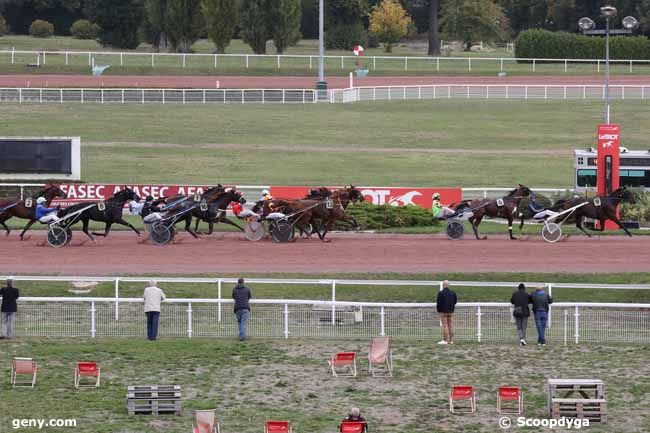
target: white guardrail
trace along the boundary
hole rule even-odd
[[[605,100],[605,85],[551,85],[497,84],[491,85],[469,84],[440,84],[438,85],[380,86],[370,87],[354,87],[343,89],[332,89],[329,93],[331,103],[348,103],[352,102],[386,100],[391,101],[457,99],[539,100]],[[646,100],[650,99],[650,85],[610,85],[609,94],[611,99]]]
[[[0,49],[0,62],[38,67],[43,65],[66,66],[81,66],[106,65],[126,67],[210,68],[254,68],[277,69],[288,68],[317,69],[319,55],[306,55],[207,54],[100,51],[61,51]],[[579,72],[590,71],[601,72],[605,65],[605,59],[554,59],[499,57],[371,56],[358,57],[353,55],[327,55],[323,57],[327,69],[357,69],[357,61],[370,70],[395,70],[454,71],[465,70],[469,72],[477,70],[486,69],[502,72]],[[611,59],[610,64],[617,70],[624,67],[624,72],[633,73],[639,69],[650,66],[650,60],[620,59]]]
[[[493,194],[508,193],[512,188],[483,187],[481,188],[462,188],[463,199],[467,199],[481,197],[486,198]],[[259,199],[260,193],[263,189],[269,189],[270,185],[237,185],[236,188],[243,193],[244,198],[248,201],[255,201]],[[6,187],[10,187],[18,188],[21,199],[24,199],[26,188],[41,188],[46,185],[42,183],[0,183],[0,188]],[[573,191],[573,189],[545,188],[531,188],[533,191],[544,194],[564,194]]]
[[[322,286],[331,292],[332,300],[253,299],[249,334],[254,337],[280,338],[301,337],[324,338],[367,338],[378,335],[409,339],[440,339],[439,321],[434,303],[342,302],[336,300],[336,286],[430,286],[432,300],[441,286],[441,281],[371,280],[252,279],[246,281],[254,288],[256,284],[307,285]],[[123,298],[119,297],[120,283],[142,283],[142,288],[152,277],[128,277],[16,276],[14,281],[73,282],[109,282],[115,286],[115,297],[21,297],[16,323],[16,334],[22,336],[73,337],[139,337],[144,335],[144,317],[141,298]],[[551,341],[568,343],[591,342],[625,342],[646,344],[650,342],[650,304],[556,302],[551,307],[547,338]],[[198,299],[167,299],[162,305],[160,333],[164,337],[231,337],[235,334],[236,322],[231,311],[230,286],[237,281],[232,278],[162,278],[155,278],[164,289],[166,284],[214,284],[215,297]],[[458,303],[454,319],[455,331],[458,340],[483,342],[517,340],[510,303],[492,302]],[[650,285],[626,285],[535,283],[525,283],[530,287],[543,284],[551,294],[554,288],[580,288],[610,290],[650,290]],[[497,282],[451,281],[452,287],[506,287],[514,289],[518,283]],[[225,299],[223,295],[224,284],[229,284]]]
[[[250,103],[261,104],[317,103],[318,98],[318,91],[310,89],[185,89],[119,88],[0,88],[0,102],[19,103],[43,103],[120,104],[244,104]]]

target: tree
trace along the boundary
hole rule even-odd
[[[440,53],[439,24],[438,17],[440,9],[440,0],[429,0],[428,30],[428,55],[439,55]]]
[[[97,0],[96,7],[96,22],[100,27],[99,42],[104,46],[111,46],[121,48],[134,49],[139,45],[138,30],[143,18],[143,5],[142,0]]]
[[[167,35],[172,48],[177,52],[191,52],[191,47],[199,38],[204,28],[204,23],[200,4],[202,0],[167,0],[167,13],[166,17],[167,27]]]
[[[249,45],[255,54],[266,54],[266,43],[270,36],[270,31],[268,25],[267,13],[268,7],[268,0],[242,0],[240,13],[241,19],[240,23],[241,29],[241,34],[243,41]]]
[[[459,39],[464,42],[466,52],[470,50],[473,42],[480,40],[490,41],[503,39],[509,34],[509,27],[508,20],[503,11],[493,0],[448,0],[443,3],[441,25],[442,29],[449,38]]]
[[[326,8],[325,27],[326,29],[325,42],[326,47],[330,49],[335,48],[349,50],[356,44],[366,45],[367,35],[365,32],[364,20],[367,16],[369,8],[368,0],[328,0],[325,2]]]
[[[378,36],[379,41],[384,43],[384,48],[385,52],[392,52],[392,45],[400,41],[403,37],[407,35],[408,27],[411,22],[410,18],[406,13],[402,6],[395,0],[384,0],[379,6],[375,6],[370,16],[370,26],[369,30]]]
[[[152,35],[151,43],[158,50],[163,52],[169,50],[169,42],[167,36],[167,0],[145,0],[145,7],[146,17],[144,26],[146,31],[151,31]]]
[[[239,19],[237,0],[203,0],[201,4],[203,14],[209,37],[215,44],[217,53],[224,53],[232,38]]]
[[[272,0],[269,5],[269,29],[278,54],[282,54],[287,47],[296,44],[301,38],[300,28],[301,20],[301,0]]]

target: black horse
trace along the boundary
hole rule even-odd
[[[472,200],[468,205],[472,210],[473,214],[469,219],[473,229],[476,239],[481,240],[487,239],[486,235],[480,238],[478,228],[483,218],[487,216],[494,218],[498,217],[505,218],[508,222],[508,227],[510,239],[514,240],[518,238],[513,236],[512,229],[512,224],[519,204],[522,199],[529,196],[531,191],[528,187],[520,184],[519,187],[513,190],[506,196],[500,199],[493,199],[483,198]]]
[[[139,197],[134,191],[127,187],[116,193],[110,198],[102,202],[82,202],[61,210],[57,214],[58,218],[63,218],[90,205],[95,205],[71,217],[72,221],[65,221],[66,225],[72,226],[81,220],[83,225],[82,230],[92,241],[96,241],[93,235],[106,237],[109,233],[112,225],[117,224],[127,226],[140,236],[140,232],[131,224],[123,219],[123,214],[124,204],[128,201],[132,200],[139,201]],[[105,222],[105,229],[104,233],[88,232],[89,220]]]
[[[198,227],[201,221],[207,222],[209,226],[208,235],[213,233],[215,223],[222,223],[231,225],[243,232],[245,230],[233,221],[227,218],[226,211],[231,202],[238,202],[243,205],[246,201],[243,197],[240,192],[233,188],[223,190],[214,198],[207,203],[207,209],[199,207],[192,210],[192,216],[196,218],[195,231],[198,232]]]
[[[632,235],[622,224],[617,215],[617,208],[623,201],[634,205],[635,201],[634,194],[629,190],[624,187],[620,187],[609,194],[605,196],[598,196],[590,200],[582,197],[560,200],[550,208],[553,211],[561,212],[586,202],[586,204],[576,209],[569,215],[558,218],[557,222],[559,223],[570,217],[575,218],[577,228],[579,229],[589,237],[591,236],[583,227],[583,222],[584,218],[590,218],[599,221],[599,227],[596,231],[603,231],[606,220],[614,221],[630,238]]]

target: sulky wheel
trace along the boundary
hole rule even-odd
[[[47,236],[48,244],[53,247],[58,248],[62,247],[66,245],[70,242],[71,238],[71,233],[70,229],[66,229],[57,225],[54,225],[49,227]]]
[[[447,224],[446,231],[447,237],[452,240],[457,240],[462,238],[464,233],[464,227],[462,223],[457,221],[449,221]]]
[[[151,240],[157,245],[165,245],[169,243],[173,239],[174,235],[174,231],[173,227],[169,227],[162,222],[158,222],[151,225]]]
[[[551,222],[546,222],[542,229],[542,236],[545,241],[551,243],[555,243],[561,239],[562,233],[561,227],[559,224]]]
[[[284,243],[289,242],[294,239],[295,230],[292,224],[285,220],[281,220],[276,222],[271,232],[271,236],[274,242],[279,243]]]
[[[261,222],[257,221],[250,221],[244,228],[244,233],[246,238],[250,241],[258,241],[262,239],[265,235],[265,230],[264,226]]]

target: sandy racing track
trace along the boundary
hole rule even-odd
[[[574,236],[555,244],[547,244],[538,236],[529,236],[513,242],[502,235],[491,235],[489,240],[477,241],[466,234],[464,240],[452,241],[440,235],[409,235],[346,233],[333,233],[331,243],[323,243],[317,239],[301,240],[286,244],[275,244],[268,240],[257,242],[246,241],[242,234],[222,233],[195,240],[185,233],[179,233],[176,238],[177,243],[161,246],[138,242],[135,233],[114,232],[106,239],[80,244],[86,235],[76,230],[71,245],[57,249],[44,245],[45,231],[32,232],[30,240],[20,242],[15,231],[8,237],[0,237],[3,252],[0,264],[0,273],[9,274],[92,275],[141,274],[143,273],[174,274],[269,272],[320,274],[391,272],[404,273],[437,272],[559,272],[580,273],[647,272],[650,252],[650,237],[644,236],[629,238],[620,236],[586,237]]]

